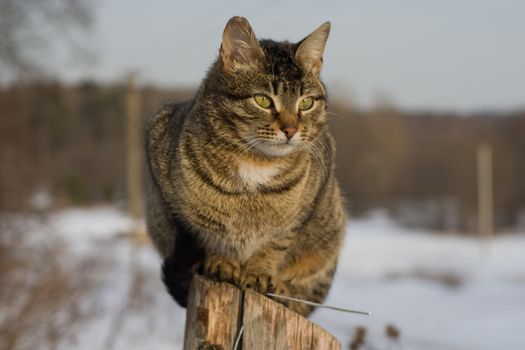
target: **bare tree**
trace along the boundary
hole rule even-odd
[[[0,0],[0,80],[9,78],[33,76],[44,71],[44,61],[50,51],[57,50],[60,46],[65,47],[73,46],[77,49],[82,47],[75,38],[80,32],[84,32],[89,28],[92,21],[92,2],[85,0]]]

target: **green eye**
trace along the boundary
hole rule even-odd
[[[302,99],[299,104],[299,110],[304,111],[309,109],[313,107],[314,101],[313,97],[307,97],[303,99]]]
[[[272,105],[272,99],[269,97],[265,95],[259,94],[255,95],[254,94],[254,99],[258,105],[262,107],[263,108],[270,108]]]

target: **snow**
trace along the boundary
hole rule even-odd
[[[51,217],[50,224],[56,231],[60,235],[69,240],[78,238],[81,239],[103,238],[122,233],[128,232],[132,227],[133,221],[115,208],[109,207],[96,207],[89,209],[82,209],[78,208],[70,209],[58,212]]]
[[[525,235],[505,235],[486,242],[477,239],[403,229],[382,215],[377,215],[361,220],[356,220],[350,223],[335,282],[325,303],[373,312],[373,316],[337,315],[330,311],[318,310],[311,319],[320,324],[335,335],[344,343],[348,342],[356,325],[364,325],[375,340],[374,346],[383,348],[381,341],[385,325],[391,323],[401,330],[401,343],[405,349],[525,349],[525,335],[520,331],[525,323]]]
[[[96,305],[96,317],[84,326],[81,333],[76,336],[75,344],[66,344],[65,349],[70,349],[72,345],[74,349],[181,349],[185,320],[185,310],[176,305],[166,291],[160,277],[160,269],[161,259],[150,245],[136,245],[126,236],[133,228],[136,223],[119,210],[109,207],[100,207],[89,209],[69,209],[57,213],[50,218],[49,223],[53,231],[63,238],[79,258],[95,253],[107,260],[100,283],[93,294],[91,304]]]
[[[391,322],[401,331],[401,349],[525,349],[525,334],[521,332],[525,322],[525,234],[506,234],[485,242],[474,238],[402,228],[380,213],[350,221],[334,284],[325,304],[373,312],[372,317],[326,310],[316,310],[311,319],[338,337],[346,349],[357,325],[367,327],[369,348],[381,350],[388,348],[384,334],[384,327]],[[55,213],[50,218],[46,230],[63,238],[76,260],[96,253],[104,262],[97,286],[86,301],[86,305],[95,305],[97,315],[86,322],[71,343],[64,344],[64,349],[180,349],[182,345],[185,316],[184,310],[176,305],[165,291],[160,278],[160,260],[155,251],[148,245],[137,246],[122,235],[133,227],[133,222],[117,209],[109,207],[86,209],[69,209]]]

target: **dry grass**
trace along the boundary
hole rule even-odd
[[[73,341],[74,331],[82,322],[93,315],[94,305],[87,305],[83,298],[93,286],[93,279],[91,278],[99,267],[99,262],[93,259],[83,259],[79,261],[66,258],[67,253],[60,241],[50,234],[42,233],[40,237],[36,237],[24,228],[5,218],[0,218],[0,290],[0,348],[5,350],[16,349],[21,350],[42,348],[55,349],[64,344]]]
[[[445,287],[450,288],[457,288],[461,287],[464,283],[464,278],[458,274],[454,272],[450,271],[434,271],[423,269],[415,269],[408,272],[391,272],[386,274],[385,278],[392,280],[398,280],[402,279],[411,278],[430,281],[437,283]]]
[[[382,342],[383,346],[378,347],[374,342],[375,340],[377,343],[378,339],[376,339],[370,340],[368,334],[366,327],[362,326],[357,326],[354,330],[353,336],[349,345],[348,350],[402,350],[403,348],[400,340],[401,334],[400,330],[396,326],[392,324],[386,324],[384,331],[384,338]]]

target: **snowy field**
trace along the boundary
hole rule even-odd
[[[351,222],[334,284],[326,304],[373,312],[373,316],[354,315],[325,310],[317,310],[311,319],[338,337],[346,350],[356,326],[365,326],[369,335],[365,349],[371,350],[402,349],[509,349],[521,350],[525,348],[525,233],[499,236],[489,242],[481,242],[476,239],[404,229],[398,226],[383,215],[378,214]],[[85,298],[85,307],[92,308],[93,314],[58,348],[69,349],[181,349],[185,315],[184,310],[176,306],[164,290],[159,274],[160,260],[149,245],[136,246],[124,234],[133,225],[127,217],[115,209],[107,208],[71,209],[51,215],[44,228],[34,229],[34,235],[59,235],[65,242],[68,259],[77,260],[89,258],[103,261],[102,267],[96,271],[96,284]],[[401,331],[400,344],[387,343],[384,333],[386,324],[393,324]]]

